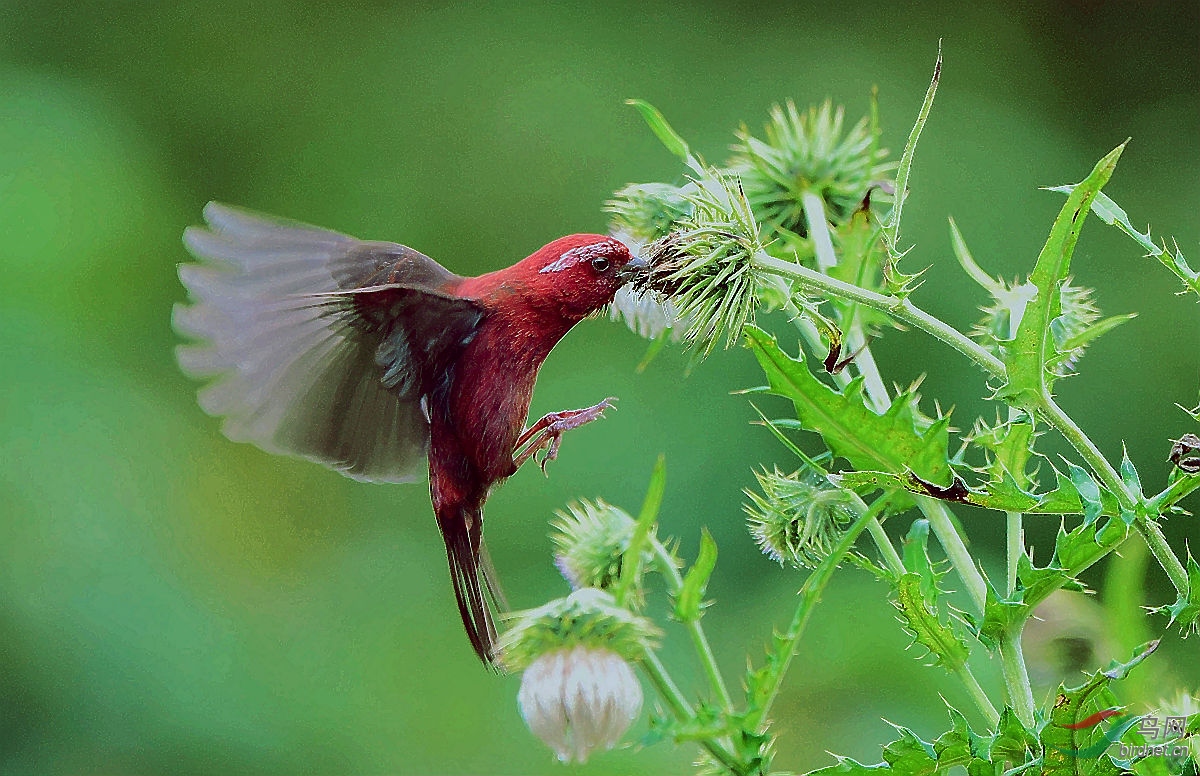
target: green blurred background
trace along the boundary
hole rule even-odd
[[[371,486],[223,439],[173,364],[170,307],[184,296],[175,275],[182,231],[212,198],[418,248],[463,274],[500,268],[562,233],[605,230],[602,201],[628,181],[677,180],[681,170],[621,100],[637,96],[655,103],[702,154],[720,161],[740,121],[757,130],[772,102],[793,98],[802,105],[832,97],[860,116],[877,85],[887,145],[898,150],[919,107],[940,37],[947,57],[941,90],[919,151],[905,223],[914,266],[934,265],[915,301],[963,328],[983,300],[952,261],[945,218],[954,215],[981,264],[1008,277],[1029,269],[1061,199],[1036,187],[1078,181],[1105,151],[1134,136],[1109,189],[1135,222],[1176,236],[1195,264],[1200,254],[1200,7],[1197,3],[888,4],[622,3],[599,5],[184,2],[0,3],[0,488],[0,773],[206,774],[563,773],[516,713],[517,681],[481,670],[461,631],[425,486]],[[740,505],[752,464],[791,463],[732,390],[761,382],[748,351],[720,352],[685,378],[687,356],[671,349],[637,375],[645,344],[618,324],[589,320],[572,333],[544,366],[533,414],[620,396],[620,412],[569,437],[547,480],[535,468],[519,472],[489,503],[487,537],[513,603],[529,607],[565,591],[551,564],[546,520],[570,498],[598,496],[636,510],[655,457],[665,452],[669,473],[662,528],[694,553],[701,524],[711,528],[722,550],[706,623],[732,677],[790,614],[799,577],[758,556],[744,532]],[[1104,312],[1142,314],[1092,348],[1078,377],[1060,384],[1061,401],[1114,459],[1125,440],[1149,489],[1162,486],[1170,438],[1196,428],[1173,404],[1194,404],[1200,375],[1198,305],[1120,235],[1091,221],[1076,256],[1076,280],[1095,287]],[[804,769],[830,763],[826,749],[876,762],[891,719],[935,736],[945,719],[938,693],[966,708],[961,689],[907,652],[880,585],[849,569],[835,578],[777,708],[781,767]],[[955,407],[960,428],[990,408],[979,373],[920,335],[891,332],[874,347],[887,379],[904,384],[925,373],[925,396]],[[1139,692],[1145,701],[1200,681],[1196,646],[1170,634]],[[663,745],[600,756],[578,773],[686,772],[694,751]],[[975,545],[995,570],[1002,542],[996,515],[962,513]],[[1200,541],[1195,519],[1177,518],[1166,527],[1173,542]],[[1055,523],[1031,518],[1031,539],[1046,560]],[[687,681],[686,644],[672,632],[665,646]],[[1150,572],[1145,602],[1168,600],[1162,573]],[[996,672],[981,664],[984,685],[999,688]]]

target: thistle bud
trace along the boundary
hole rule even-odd
[[[659,634],[651,622],[617,606],[608,592],[586,587],[538,608],[514,614],[514,625],[501,637],[500,654],[506,669],[523,671],[518,700],[521,713],[531,731],[552,748],[563,762],[584,762],[591,753],[613,748],[638,716],[643,701],[642,690],[629,662],[640,660]]]
[[[633,537],[635,521],[624,511],[601,500],[594,501],[580,500],[557,513],[557,518],[553,523],[552,539],[556,547],[555,564],[566,580],[576,589],[592,587],[606,590],[620,578],[622,559]]]
[[[836,486],[821,472],[807,468],[787,476],[777,470],[755,473],[762,493],[745,490],[752,503],[745,506],[750,531],[763,553],[779,562],[799,567],[813,568],[831,553],[842,534],[860,514],[852,495]]]
[[[578,646],[542,654],[524,672],[518,698],[520,710],[530,730],[554,750],[561,761],[583,763],[594,750],[607,751],[615,746],[640,713],[643,697],[640,685],[629,664],[618,655],[605,649]]]
[[[757,293],[763,282],[754,258],[765,251],[756,218],[738,180],[725,172],[705,167],[703,177],[695,179],[693,186],[685,195],[692,206],[692,213],[680,221],[672,233],[648,246],[645,253],[651,270],[632,284],[637,293],[654,292],[669,296],[687,325],[683,338],[697,345],[701,356],[707,356],[721,339],[727,348],[740,340],[745,325],[753,320]]]
[[[605,205],[605,211],[612,215],[611,230],[614,234],[623,234],[642,244],[652,242],[669,234],[677,224],[691,213],[692,207],[684,195],[685,189],[663,183],[630,184],[617,191]]]
[[[803,201],[804,194],[810,192],[822,198],[828,217],[835,226],[847,220],[864,200],[870,188],[888,177],[894,166],[885,163],[886,152],[877,148],[878,132],[865,117],[848,130],[844,130],[844,109],[827,102],[801,113],[790,100],[785,106],[774,105],[765,129],[766,140],[755,138],[745,128],[739,133],[730,167],[742,180],[751,203],[764,223],[806,236],[807,230]]]

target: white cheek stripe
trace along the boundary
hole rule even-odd
[[[549,273],[563,271],[580,262],[589,261],[597,256],[606,255],[617,250],[620,244],[612,240],[605,240],[599,242],[575,248],[564,252],[558,259],[539,270],[539,273]]]

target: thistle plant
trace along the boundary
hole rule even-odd
[[[1144,548],[1170,579],[1175,598],[1147,606],[1145,625],[1164,638],[1185,638],[1200,629],[1200,566],[1186,547],[1169,544],[1161,526],[1200,485],[1200,410],[1180,408],[1181,433],[1163,453],[1171,472],[1156,492],[1127,454],[1112,463],[1055,399],[1055,385],[1082,369],[1087,346],[1134,315],[1103,316],[1085,283],[1088,267],[1071,267],[1080,230],[1095,221],[1115,227],[1183,283],[1182,293],[1200,295],[1200,277],[1177,247],[1135,230],[1123,209],[1101,191],[1116,169],[1124,143],[1105,155],[1079,184],[1052,188],[1066,199],[1027,277],[1005,282],[983,270],[953,219],[948,226],[955,257],[981,289],[982,321],[965,333],[919,308],[922,273],[906,271],[919,257],[902,243],[901,218],[921,130],[930,115],[942,65],[940,58],[917,121],[895,165],[880,147],[876,110],[847,130],[843,110],[826,103],[802,112],[789,102],[772,110],[762,137],[743,127],[724,165],[706,163],[647,103],[634,103],[658,138],[682,163],[679,180],[626,186],[607,205],[613,231],[636,245],[652,269],[614,313],[638,333],[659,339],[678,331],[697,359],[716,358],[717,345],[745,344],[763,370],[765,385],[744,393],[783,398],[787,410],[775,418],[761,411],[762,425],[796,460],[795,469],[747,469],[745,516],[705,515],[704,520],[746,519],[752,542],[797,574],[795,613],[736,684],[723,677],[704,629],[707,585],[716,565],[717,547],[705,529],[696,558],[687,564],[658,534],[665,469],[660,461],[637,517],[598,499],[570,505],[555,522],[556,563],[576,593],[517,617],[504,639],[507,666],[527,672],[519,703],[532,729],[567,760],[614,744],[635,704],[625,668],[635,666],[656,692],[647,740],[699,747],[702,770],[740,775],[777,773],[772,708],[831,577],[858,567],[883,581],[900,623],[924,663],[959,679],[974,708],[950,708],[948,728],[927,740],[902,725],[876,765],[839,757],[816,774],[936,774],[956,769],[972,774],[1196,774],[1200,721],[1192,689],[1180,688],[1157,709],[1132,707],[1120,701],[1121,680],[1155,655],[1157,639],[1042,700],[1035,700],[1021,634],[1037,606],[1058,591],[1086,591],[1079,575],[1121,549]],[[950,413],[920,398],[915,386],[889,389],[872,355],[892,326],[918,330],[956,351],[995,405],[994,417],[969,419],[966,434],[952,429]],[[967,536],[973,522],[952,511],[964,503],[1003,515],[1005,573],[987,578]],[[685,629],[697,654],[704,691],[686,694],[656,650],[658,632]],[[1060,525],[1052,554],[1035,559],[1023,533],[1026,520],[1051,520]],[[591,718],[561,689],[572,682],[622,713]],[[759,324],[762,313],[780,309],[798,351]],[[988,693],[971,668],[991,660],[1003,676],[1003,693]],[[673,624],[651,625],[650,600],[665,590]],[[586,676],[609,676],[604,687],[575,678],[568,665],[581,665]],[[1050,458],[1046,439],[1064,439],[1071,454]],[[1152,720],[1162,718],[1164,737],[1151,746]],[[802,438],[825,448],[815,457],[801,450]]]

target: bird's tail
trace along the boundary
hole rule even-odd
[[[479,509],[472,510],[464,509],[459,512],[460,519],[439,520],[446,546],[450,571],[457,602],[466,632],[477,655],[486,666],[493,667],[496,661],[496,632],[493,610],[504,605],[504,598],[497,582],[495,572],[481,537],[482,513]]]

